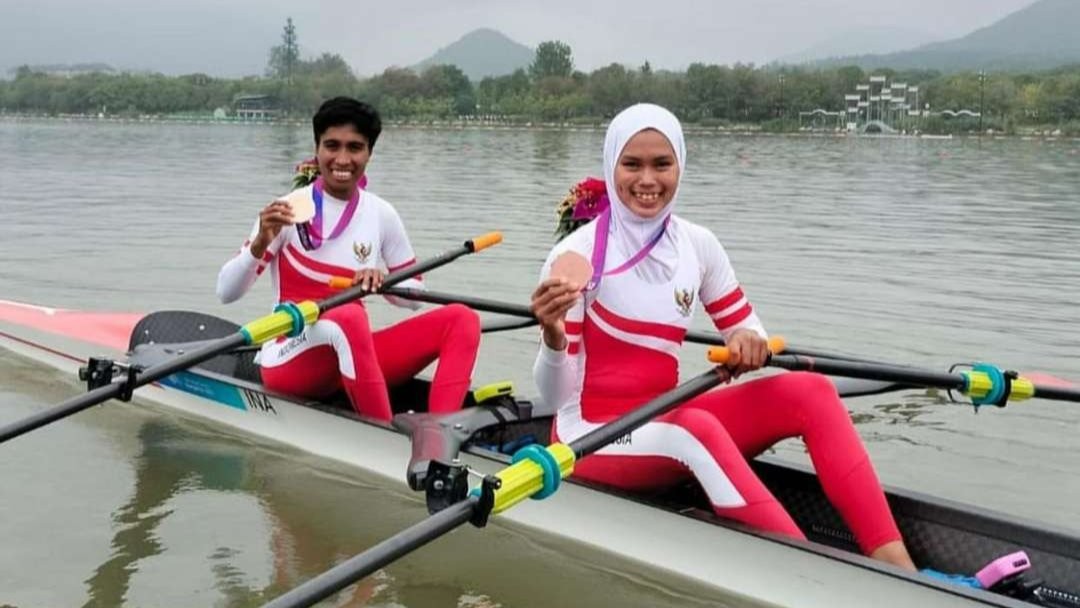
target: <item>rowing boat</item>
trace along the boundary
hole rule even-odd
[[[1070,532],[909,491],[888,488],[889,500],[915,560],[922,565],[947,572],[972,572],[994,557],[1024,549],[1036,567],[1013,585],[1016,597],[976,590],[901,571],[858,554],[851,535],[825,499],[811,470],[762,457],[754,467],[813,542],[797,542],[716,518],[692,486],[653,496],[633,496],[592,485],[570,482],[545,501],[530,501],[500,515],[502,520],[580,541],[654,568],[672,572],[754,601],[784,606],[909,606],[921,603],[937,606],[1032,606],[1080,607],[1080,537]],[[341,398],[313,403],[274,393],[260,385],[251,350],[222,356],[139,389],[135,395],[170,408],[352,465],[414,487],[422,487],[428,460],[458,457],[465,465],[484,473],[494,472],[510,461],[506,453],[525,442],[548,438],[552,412],[544,406],[494,390],[495,397],[446,417],[424,414],[426,383],[420,379],[393,391],[395,421],[389,425],[357,417]],[[89,358],[106,354],[122,364],[153,365],[202,343],[238,331],[233,323],[200,313],[169,311],[146,316],[79,312],[0,301],[0,346],[70,373],[85,367]],[[844,396],[884,390],[881,384],[835,380]],[[104,364],[112,372],[112,358]]]

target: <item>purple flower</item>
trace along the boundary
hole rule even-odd
[[[597,196],[585,196],[578,199],[573,208],[571,220],[590,220],[596,217],[604,211],[610,206],[610,202],[606,192]]]

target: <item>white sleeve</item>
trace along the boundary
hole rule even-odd
[[[699,293],[700,301],[716,327],[727,340],[739,329],[750,329],[767,339],[766,331],[738,282],[726,252],[713,233],[703,228],[691,232],[702,268],[702,281]]]
[[[404,269],[416,263],[416,257],[403,223],[399,215],[391,205],[385,203],[380,205],[381,249],[380,254],[385,265],[388,273]],[[418,310],[423,305],[419,302],[391,296],[384,296],[387,301],[396,306],[413,310]],[[397,285],[398,287],[424,290],[425,286],[420,274]]]
[[[567,314],[566,321],[567,349],[557,351],[547,346],[541,337],[539,351],[533,367],[534,381],[543,402],[557,408],[571,401],[580,392],[581,376],[579,372],[583,363],[583,353],[581,344],[585,306],[583,297]],[[546,280],[550,274],[551,265],[556,257],[565,250],[561,247],[556,247],[549,255],[541,271],[540,281]]]
[[[256,220],[253,230],[237,254],[223,265],[219,273],[216,289],[217,296],[222,303],[231,303],[241,298],[251,287],[280,250],[285,237],[285,229],[280,233],[269,246],[261,259],[255,258],[251,251],[250,244],[258,233],[259,222]]]

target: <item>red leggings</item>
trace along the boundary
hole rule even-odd
[[[359,305],[347,305],[328,311],[299,337],[276,343],[262,351],[260,361],[262,380],[268,388],[284,393],[312,398],[326,397],[343,387],[358,414],[388,422],[393,416],[387,388],[408,381],[438,358],[429,398],[428,412],[445,413],[460,409],[469,388],[480,340],[480,323],[476,313],[463,305],[453,304],[434,309],[373,332],[365,308]]]
[[[852,531],[864,553],[868,554],[885,544],[901,538],[867,452],[836,389],[826,377],[809,373],[785,373],[712,391],[698,397],[574,466],[576,476],[634,490],[660,489],[695,476],[703,485],[717,514],[762,529],[805,539],[792,518],[753,472],[748,461],[782,439],[802,436],[825,493]],[[590,420],[581,424],[591,426],[604,420]]]

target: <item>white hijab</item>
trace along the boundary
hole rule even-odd
[[[605,269],[614,268],[643,249],[662,227],[674,209],[678,190],[685,168],[685,141],[679,121],[669,110],[654,104],[641,103],[631,106],[618,114],[609,124],[605,138],[603,158],[605,180],[612,213],[608,241]],[[619,199],[614,179],[617,163],[626,145],[633,136],[646,129],[653,129],[664,135],[673,147],[679,170],[679,178],[673,198],[654,218],[643,218],[637,215]],[[678,255],[672,231],[668,230],[647,257],[634,266],[633,271],[650,283],[660,283],[671,279],[675,271]]]

